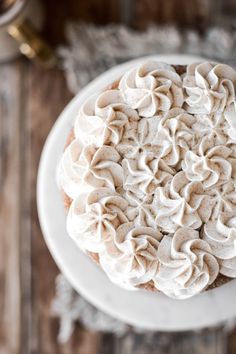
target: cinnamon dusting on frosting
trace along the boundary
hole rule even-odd
[[[150,61],[125,73],[120,81],[103,92],[92,97],[82,105],[74,126],[74,138],[70,139],[60,163],[59,176],[60,185],[68,197],[69,212],[67,219],[68,232],[80,248],[93,255],[112,281],[129,289],[138,287],[161,290],[169,296],[180,299],[190,297],[214,285],[216,277],[236,277],[236,224],[235,220],[236,210],[236,120],[235,98],[236,72],[227,65],[206,62],[190,64],[186,70],[178,71],[172,65]]]

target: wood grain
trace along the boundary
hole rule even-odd
[[[92,22],[101,25],[111,22],[115,23],[121,21],[121,5],[120,0],[95,0],[81,1],[69,0],[65,1],[49,0],[43,0],[45,7],[45,17],[46,15],[44,33],[50,42],[50,43],[55,44],[62,43],[65,34],[65,30],[64,32],[66,22],[71,21],[75,21]]]
[[[0,354],[36,353],[41,354],[93,354],[97,353],[102,342],[100,334],[87,332],[78,326],[69,342],[64,345],[59,345],[57,339],[59,325],[58,320],[53,317],[51,311],[51,301],[55,294],[54,280],[59,271],[51,257],[44,242],[38,222],[36,204],[36,180],[38,163],[42,148],[49,131],[61,110],[72,97],[67,90],[62,73],[57,69],[50,71],[45,71],[23,60],[19,60],[15,63],[0,66],[0,82],[5,84],[0,86],[0,189],[1,193],[0,216],[0,337]]]
[[[19,229],[19,213],[20,197],[19,193],[20,181],[19,175],[20,169],[20,121],[21,101],[20,97],[21,93],[21,69],[20,65],[16,64],[13,69],[11,65],[5,65],[0,68],[0,83],[6,83],[0,86],[0,187],[0,194],[1,198],[0,209],[0,353],[13,354],[17,354],[20,344],[20,275],[19,244],[20,240]]]
[[[212,22],[211,11],[211,7],[212,1],[208,0],[177,0],[160,0],[156,1],[150,0],[137,0],[133,9],[134,14],[132,24],[138,28],[145,28],[150,22],[162,25],[165,24],[173,24],[178,26],[182,28],[187,27],[202,30],[208,25]]]
[[[235,354],[236,352],[236,328],[234,329],[230,332],[228,337],[227,340],[227,349],[228,349],[227,353],[230,354]]]
[[[30,336],[23,338],[23,342],[28,342],[28,348],[24,348],[30,353],[60,354],[96,354],[99,347],[100,337],[99,333],[90,333],[78,327],[70,341],[65,345],[60,346],[57,341],[58,329],[58,320],[53,318],[50,307],[53,298],[55,294],[55,277],[58,273],[58,270],[48,251],[42,236],[39,225],[37,215],[35,188],[37,173],[37,169],[42,148],[49,131],[61,111],[71,98],[66,86],[64,78],[61,72],[57,69],[49,71],[45,71],[38,67],[29,65],[27,75],[28,79],[27,82],[25,96],[27,98],[25,102],[25,127],[30,145],[30,154],[26,165],[30,166],[30,186],[31,191],[29,209],[29,213],[31,217],[31,257],[32,279],[31,318],[31,327]]]
[[[189,27],[197,29],[201,31],[205,29],[208,25],[215,23],[220,10],[218,4],[219,0],[214,1],[212,0],[91,0],[81,1],[69,0],[65,1],[49,0],[42,0],[45,6],[45,13],[46,17],[44,33],[53,45],[63,42],[65,33],[64,30],[66,22],[74,20],[76,21],[91,22],[102,25],[109,23],[117,23],[121,22],[131,26],[137,29],[142,29],[146,27],[151,23],[162,25],[166,25],[175,24],[181,28],[185,27]],[[228,9],[230,7],[224,6]]]

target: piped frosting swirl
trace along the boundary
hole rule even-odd
[[[215,63],[203,62],[205,63],[194,63],[189,65],[185,76],[183,80],[183,86],[187,96],[185,101],[186,103],[186,110],[191,113],[208,114],[214,112],[222,112],[233,103],[235,103],[236,71],[227,65]]]
[[[180,227],[190,227],[197,230],[203,224],[201,223],[208,221],[211,214],[211,207],[210,197],[204,194],[204,190],[202,184],[199,182],[192,182],[187,179],[183,171],[181,171],[174,176],[171,181],[166,184],[165,187],[161,187],[157,188],[154,199],[154,203],[156,212],[156,224],[166,232],[173,232]]]
[[[167,64],[154,61],[150,61],[136,68],[131,70],[124,75],[120,81],[119,88],[125,100],[129,106],[137,110],[141,117],[151,117],[162,111],[167,111],[173,107],[182,107],[183,101],[183,97],[182,82],[180,77],[176,72],[173,67]]]
[[[211,246],[212,252],[219,260],[220,268],[220,273],[227,276],[232,277],[236,277],[236,208],[234,213],[221,213],[218,219],[214,221],[210,221],[204,225],[202,238]]]
[[[124,223],[128,222],[128,220],[125,212],[128,204],[127,201],[114,191],[108,188],[99,188],[87,194],[82,194],[72,202],[67,219],[67,227],[70,235],[79,245],[84,250],[93,252],[97,252],[103,249],[105,240],[107,240],[115,236],[117,227]]]
[[[125,223],[118,228],[116,233],[114,239],[106,242],[104,250],[100,254],[100,263],[103,269],[112,281],[126,287],[132,287],[146,283],[152,280],[158,269],[158,262],[157,251],[162,235],[160,232],[149,227],[137,227],[132,223]]]
[[[154,280],[157,288],[162,291],[167,295],[174,298],[185,299],[194,295],[200,292],[212,284],[218,275],[219,267],[217,260],[212,254],[212,250],[207,242],[199,238],[199,232],[190,228],[180,228],[172,235],[164,236],[158,248],[158,257],[160,265],[159,269]]]

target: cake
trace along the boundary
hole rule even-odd
[[[67,231],[78,247],[95,261],[114,283],[128,290],[143,289],[162,292],[168,296],[177,299],[186,299],[210,288],[217,287],[236,277],[236,110],[235,101],[236,71],[228,65],[211,62],[193,63],[187,66],[176,66],[151,60],[134,67],[101,92],[96,92],[78,108],[78,113],[59,164],[58,177],[65,204]]]

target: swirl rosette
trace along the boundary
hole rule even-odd
[[[183,87],[186,92],[186,110],[190,113],[196,114],[198,113],[202,114],[215,112],[219,111],[222,112],[235,101],[236,73],[234,69],[227,65],[207,62],[195,63],[188,65],[186,74],[183,80]]]
[[[160,146],[160,155],[164,161],[165,160],[167,164],[171,166],[175,166],[179,162],[183,155],[185,151],[188,151],[194,143],[194,139],[195,137],[193,132],[192,127],[195,121],[194,117],[188,114],[181,109],[177,108],[174,108],[167,113],[160,122],[158,129],[157,138],[159,142]]]
[[[193,131],[194,131],[196,143],[200,143],[202,139],[206,137],[215,145],[222,145],[227,143],[228,139],[228,134],[229,124],[228,124],[224,113],[220,112],[214,112],[216,113],[204,114],[195,114],[195,122],[192,127]]]
[[[223,145],[213,146],[212,141],[210,141],[208,137],[202,139],[200,144],[198,153],[191,151],[186,151],[184,159],[182,162],[182,168],[185,173],[187,178],[191,181],[198,181],[202,182],[204,188],[209,188],[215,185],[224,183],[230,179],[232,174],[232,167],[231,163],[232,159],[229,159],[232,153],[231,149]]]
[[[172,235],[164,236],[158,248],[158,253],[159,267],[154,280],[156,288],[160,290],[170,297],[177,299],[185,299],[194,296],[205,289],[215,281],[219,271],[219,266],[216,259],[212,254],[211,248],[207,242],[199,238],[199,234],[198,231],[188,228],[179,228],[172,237]]]
[[[157,270],[158,264],[157,251],[162,235],[160,232],[149,227],[135,227],[133,223],[126,223],[119,227],[113,240],[111,239],[105,243],[105,248],[100,252],[99,257],[100,263],[103,269],[113,282],[125,287],[132,288],[151,281]]]
[[[153,203],[153,207],[155,207],[156,215],[156,224],[166,232],[174,232],[179,227],[189,227],[196,229],[200,227],[202,223],[208,221],[211,214],[211,209],[212,209],[210,197],[204,193],[203,187],[200,182],[189,182],[182,170],[176,174],[171,181],[167,183],[165,187],[158,187],[156,191]]]
[[[76,119],[74,128],[75,136],[80,138],[84,145],[91,144],[96,144],[96,146],[108,145],[109,144],[117,145],[122,138],[124,133],[126,133],[135,129],[139,117],[136,111],[124,103],[121,94],[118,90],[109,90],[102,93],[98,96],[93,96],[86,101],[81,108],[77,119]]]
[[[151,156],[159,156],[161,149],[158,143],[157,136],[158,132],[158,128],[161,117],[159,116],[155,116],[147,119],[143,118],[138,122],[136,130],[132,130],[129,135],[127,134],[124,135],[122,140],[116,147],[117,150],[123,158],[138,159],[141,153],[150,155]]]
[[[219,215],[226,212],[229,213],[233,212],[236,213],[236,185],[235,181],[231,180],[231,181],[225,183],[215,188],[210,189],[207,193],[211,199],[212,207],[212,213],[210,219],[214,220],[218,219]]]
[[[59,167],[60,171],[59,177],[60,181],[59,182],[66,194],[74,200],[80,192],[81,194],[81,189],[86,191],[91,190],[91,186],[96,188],[101,187],[109,187],[113,189],[118,186],[121,186],[123,182],[123,170],[119,163],[120,157],[119,153],[111,146],[103,146],[97,149],[94,144],[83,147],[79,139],[75,139],[66,149],[63,154]]]
[[[212,221],[208,221],[204,226],[202,234],[202,238],[211,246],[212,252],[219,260],[220,266],[220,273],[224,275],[232,277],[236,277],[236,221],[236,213],[222,213],[217,220]],[[231,264],[231,267],[228,266]],[[235,265],[235,267],[232,266]]]
[[[127,217],[125,212],[128,204],[126,200],[119,195],[119,194],[108,188],[101,188],[93,191],[88,194],[83,194],[73,201],[70,207],[67,219],[67,229],[69,234],[76,242],[82,250],[98,253],[104,246],[104,242],[108,239],[115,236],[118,226],[128,221]]]
[[[130,159],[124,159],[122,163],[124,174],[124,189],[132,191],[137,194],[141,192],[145,194],[150,194],[154,192],[159,185],[165,184],[171,179],[175,172],[173,169],[168,166],[164,160],[156,158],[152,158],[152,156],[144,154],[141,154],[138,160]]]
[[[176,72],[174,68],[167,64],[154,61],[150,61],[136,68],[131,70],[124,75],[120,81],[119,88],[123,95],[125,102],[134,109],[138,110],[139,115],[143,117],[152,117],[160,111],[167,111],[173,107],[181,107],[183,103],[182,81],[180,77]]]
[[[156,212],[155,208],[153,204],[153,195],[146,195],[141,193],[137,194],[130,191],[126,191],[123,196],[128,202],[128,206],[126,212],[126,214],[129,220],[133,222],[137,227],[141,226],[145,226],[149,227],[156,228],[155,217]]]

